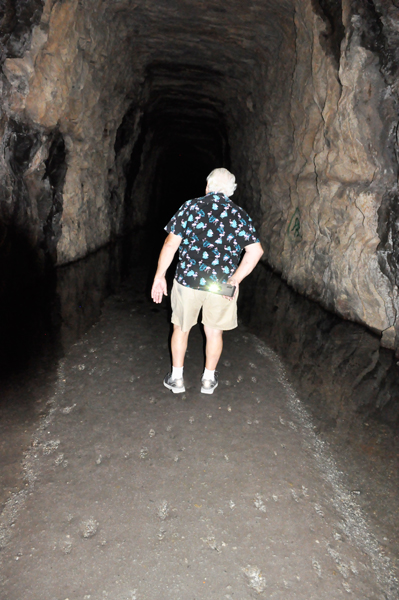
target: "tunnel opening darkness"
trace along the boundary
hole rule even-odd
[[[140,131],[138,135],[128,122],[133,123],[134,115],[126,116],[118,133],[116,150],[129,144],[129,137],[137,135],[126,170],[125,215],[124,231],[134,231],[136,240],[136,255],[149,265],[149,271],[154,270],[159,252],[165,237],[164,227],[176,211],[186,200],[205,195],[206,177],[214,168],[222,166],[230,169],[230,151],[226,124],[223,113],[223,105],[217,97],[203,91],[210,85],[214,85],[218,74],[211,71],[184,65],[155,64],[147,70],[148,97],[140,123]],[[142,241],[141,248],[137,248],[137,234]]]

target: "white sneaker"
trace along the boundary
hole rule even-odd
[[[218,385],[218,376],[216,372],[215,373],[215,378],[212,380],[206,379],[202,379],[201,382],[201,393],[208,394],[213,394],[213,393],[215,389]]]
[[[174,393],[181,393],[185,392],[184,380],[183,378],[175,379],[172,378],[172,373],[168,373],[165,377],[163,382],[164,386],[170,390]]]

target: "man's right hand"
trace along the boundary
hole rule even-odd
[[[151,292],[151,297],[155,303],[161,303],[163,295],[167,296],[167,286],[166,279],[163,275],[163,277],[155,277],[154,280]]]
[[[182,240],[182,237],[171,233],[169,233],[165,241],[159,257],[157,270],[155,275],[151,293],[151,297],[155,303],[161,303],[163,295],[167,296],[167,287],[165,275]]]

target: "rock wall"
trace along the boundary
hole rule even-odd
[[[285,87],[289,100],[281,103],[285,119],[272,117],[266,145],[275,161],[274,170],[259,171],[261,183],[262,237],[266,250],[266,260],[293,288],[347,319],[364,323],[374,331],[383,332],[382,343],[390,348],[397,347],[397,298],[394,224],[393,219],[397,180],[397,158],[395,154],[397,118],[397,99],[396,58],[390,51],[397,37],[398,13],[393,13],[391,2],[371,3],[342,2],[342,13],[331,11],[341,3],[300,1],[295,4],[295,52],[290,89]],[[342,41],[337,33],[339,16],[344,27]],[[383,211],[390,213],[391,224],[384,222]],[[389,55],[389,65],[384,64],[384,53]],[[260,141],[257,154],[262,154]]]
[[[184,3],[179,0],[161,2],[157,0],[108,2],[104,0],[8,0],[3,18],[1,93],[2,97],[0,171],[1,214],[0,261],[6,263],[22,237],[33,250],[38,263],[61,265],[85,256],[132,228],[145,226],[152,210],[148,197],[162,186],[156,179],[171,138],[194,147],[214,162],[219,159],[236,173],[239,185],[235,200],[249,210],[259,228],[265,249],[264,260],[295,289],[345,318],[358,321],[381,335],[384,346],[399,348],[398,302],[397,181],[398,15],[394,0],[274,0],[244,4],[235,0]]]
[[[57,217],[53,263],[62,264],[84,256],[108,242],[113,232],[119,232],[123,218],[123,206],[110,203],[110,189],[115,178],[114,166],[115,160],[114,148],[117,129],[136,89],[131,71],[126,73],[124,58],[118,51],[118,46],[125,41],[129,33],[117,16],[112,19],[107,18],[107,5],[100,1],[81,3],[76,0],[56,1],[46,0],[39,23],[33,23],[29,48],[20,58],[7,57],[3,65],[3,145],[1,170],[4,177],[3,197],[8,207],[8,221],[13,220],[13,212],[19,209],[22,215],[17,227],[28,232],[33,245],[47,251],[45,224]],[[64,167],[62,180],[55,182],[46,176],[46,163],[52,160],[52,144],[55,137],[62,141]],[[58,198],[40,208],[42,195],[50,196],[58,185]],[[23,165],[15,168],[19,158],[23,161]]]

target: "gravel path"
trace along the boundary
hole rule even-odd
[[[382,550],[369,521],[356,502],[356,494],[347,487],[327,444],[317,437],[309,415],[291,387],[277,356],[242,327],[225,335],[225,346],[220,367],[220,385],[212,396],[201,395],[199,381],[203,365],[203,343],[199,326],[191,334],[185,372],[186,394],[174,395],[161,385],[169,366],[167,311],[146,301],[140,288],[128,285],[107,301],[100,321],[58,363],[56,380],[47,399],[48,403],[24,460],[25,487],[11,496],[2,514],[0,541],[2,545],[0,599],[11,600],[244,600],[252,598],[285,600],[398,599],[398,585],[392,563]]]

